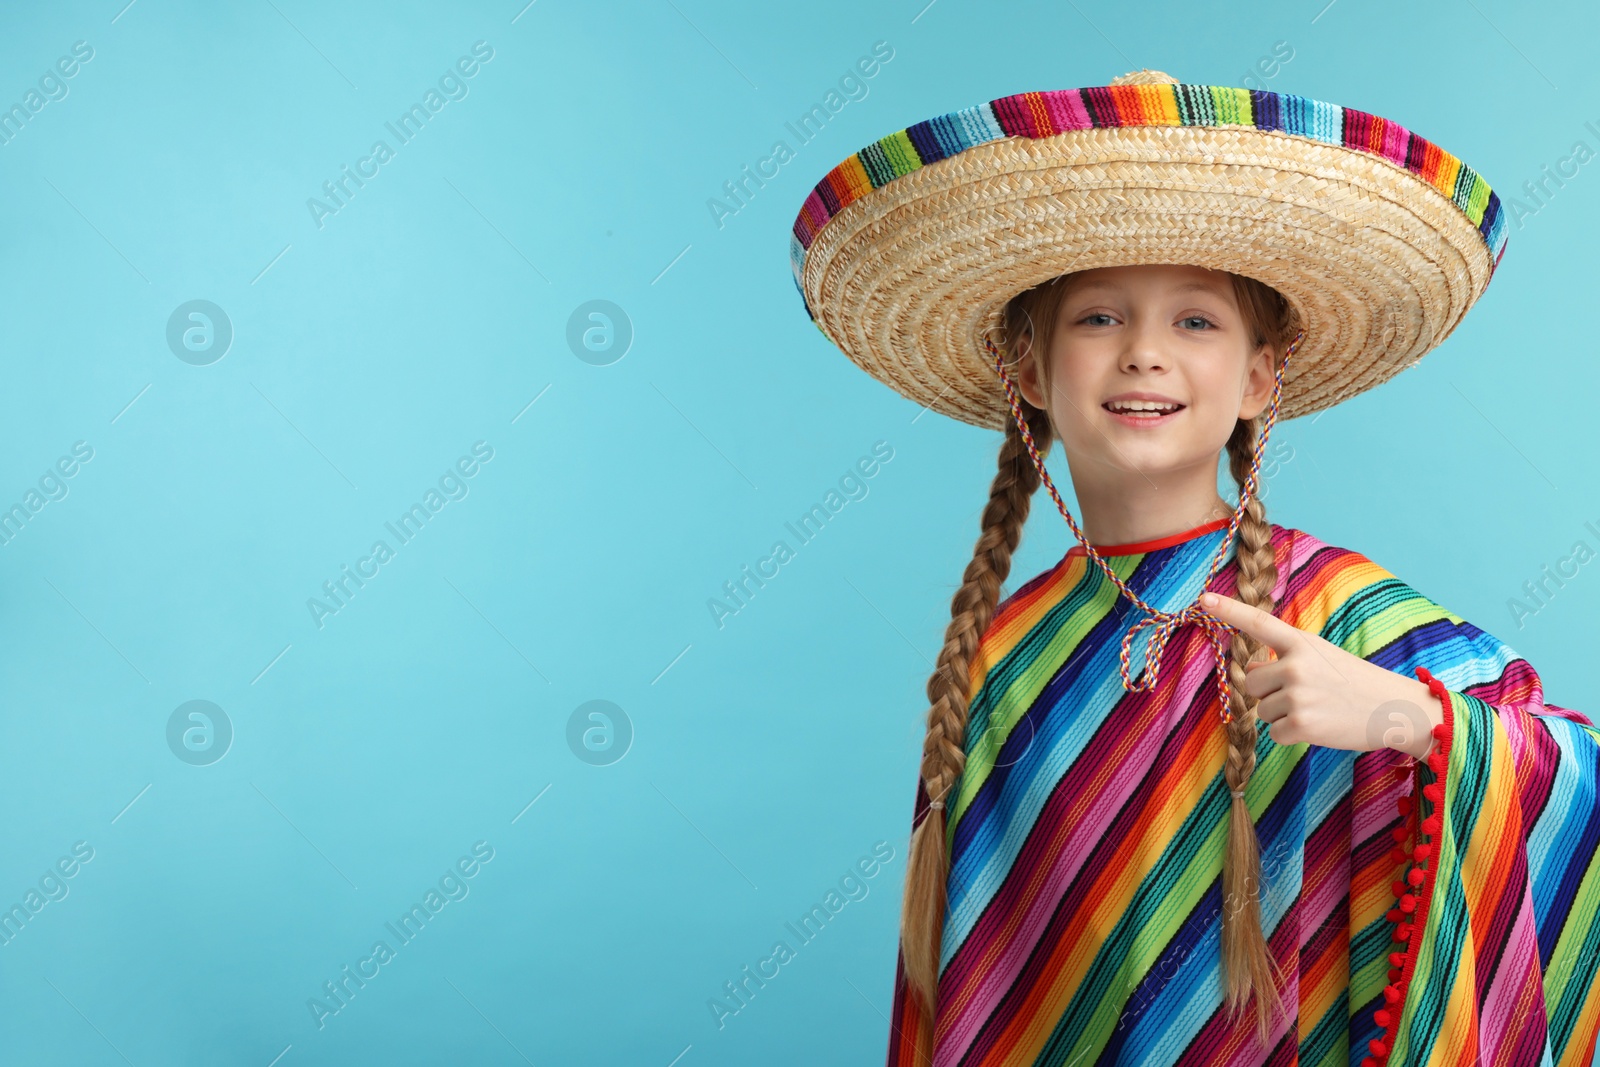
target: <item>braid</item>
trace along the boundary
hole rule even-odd
[[[1224,909],[1222,938],[1227,1000],[1230,1010],[1245,1003],[1253,990],[1257,995],[1257,1033],[1263,1044],[1268,1037],[1271,1017],[1283,1006],[1277,985],[1282,973],[1268,951],[1261,924],[1259,847],[1249,808],[1242,796],[1232,798],[1228,846],[1223,867],[1223,896],[1230,904]],[[1245,694],[1246,664],[1259,655],[1262,645],[1243,631],[1234,632],[1229,669],[1231,723],[1226,727],[1228,744],[1224,775],[1229,790],[1243,790],[1256,767],[1257,699]],[[1237,598],[1243,603],[1271,612],[1272,594],[1277,575],[1270,528],[1258,490],[1248,503],[1237,532]],[[1241,491],[1250,472],[1252,454],[1261,423],[1259,418],[1239,421],[1227,444],[1231,473]]]
[[[917,1049],[931,1062],[941,936],[947,901],[946,813],[955,800],[953,789],[964,767],[970,666],[998,604],[1001,585],[1006,578],[1040,479],[1015,420],[1008,420],[1005,439],[999,451],[998,466],[971,561],[952,600],[952,619],[927,688],[930,707],[920,775],[922,788],[929,800],[944,800],[946,808],[929,808],[912,833],[903,906],[901,948],[907,984],[918,1003]],[[1041,453],[1048,451],[1053,436],[1047,413],[1026,406],[1029,428]]]

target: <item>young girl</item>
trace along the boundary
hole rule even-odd
[[[1585,714],[1545,703],[1538,674],[1512,650],[1357,553],[1267,521],[1256,479],[1273,421],[1315,412],[1386,380],[1443,340],[1486,287],[1506,243],[1499,201],[1474,171],[1423,138],[1376,116],[1284,94],[1190,85],[1144,70],[1097,88],[1016,95],[906,128],[853,155],[815,187],[793,229],[794,276],[815,324],[860,366],[927,408],[1006,433],[988,505],[928,692],[931,707],[916,796],[888,1058],[890,1067],[1129,1064],[1591,1065],[1600,1028],[1600,804],[1596,798],[1600,732]],[[1034,491],[1043,483],[1080,544],[1000,600]],[[1051,482],[1042,457],[1060,440],[1084,522],[1081,531]],[[1216,491],[1223,451],[1239,498],[1230,505]]]

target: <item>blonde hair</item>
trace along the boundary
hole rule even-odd
[[[952,602],[952,618],[927,689],[930,705],[920,773],[925,796],[946,806],[929,809],[912,831],[903,904],[901,949],[907,986],[917,1006],[916,1050],[931,1063],[941,937],[947,904],[946,812],[954,804],[953,789],[964,767],[970,663],[992,619],[1040,477],[1015,420],[1009,420],[974,553]],[[1261,924],[1259,847],[1250,811],[1242,796],[1233,796],[1222,876],[1223,908],[1221,948],[1227,1008],[1234,1013],[1256,994],[1258,1039],[1266,1043],[1272,1016],[1281,1010],[1280,969],[1269,953]],[[1262,651],[1257,640],[1237,631],[1230,646],[1230,707],[1224,777],[1229,790],[1243,790],[1256,766],[1256,699],[1244,693],[1245,665]],[[1071,272],[1012,297],[1003,311],[1004,340],[995,339],[1009,367],[1025,356],[1048,352],[1059,305]],[[1277,575],[1270,528],[1259,492],[1248,502],[1237,531],[1237,599],[1270,612]],[[1230,274],[1240,312],[1255,345],[1272,346],[1275,369],[1295,331],[1294,311],[1278,291],[1253,279]],[[1226,445],[1231,475],[1242,492],[1264,416],[1237,421]],[[1047,413],[1017,397],[1041,457],[1049,453],[1055,432]],[[1042,386],[1049,393],[1048,359],[1037,359]],[[1024,354],[1020,341],[1031,340]]]

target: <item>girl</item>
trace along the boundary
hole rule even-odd
[[[1387,379],[1441,342],[1485,289],[1506,243],[1499,201],[1474,171],[1423,138],[1376,116],[1283,94],[1181,84],[1144,70],[1097,88],[1011,96],[898,131],[849,158],[816,186],[796,221],[791,251],[796,281],[815,324],[862,368],[928,408],[1005,432],[996,478],[934,674],[914,815],[888,1058],[889,1067],[1128,1064],[1591,1065],[1600,1024],[1600,807],[1596,795],[1600,732],[1585,714],[1545,703],[1538,674],[1512,650],[1357,553],[1267,521],[1256,479],[1274,420],[1318,411]],[[1080,544],[1000,601],[1035,488],[1044,484]],[[1060,439],[1084,521],[1081,531],[1051,482],[1042,457]],[[1231,506],[1217,493],[1217,463],[1224,450],[1239,499]]]

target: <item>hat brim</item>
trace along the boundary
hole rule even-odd
[[[838,208],[815,234],[796,267],[796,280],[816,325],[859,366],[924,407],[978,426],[1002,429],[1013,416],[981,338],[999,339],[1000,312],[1011,296],[1068,271],[1137,264],[1190,264],[1256,278],[1284,293],[1307,335],[1284,379],[1279,418],[1310,414],[1378,385],[1445,340],[1487,286],[1498,260],[1483,226],[1429,180],[1383,156],[1282,131],[1240,127],[1152,125],[1070,130],[1043,137],[1010,136],[981,143],[903,173]]]

